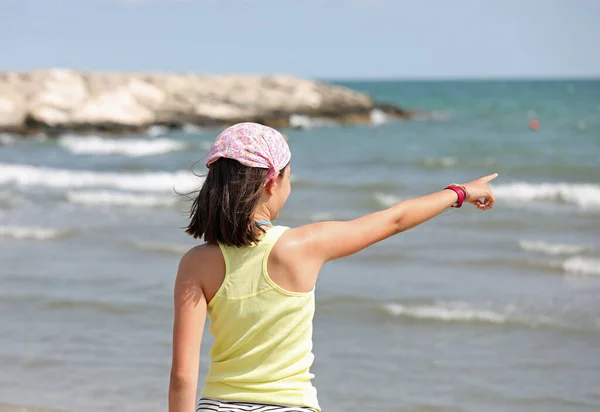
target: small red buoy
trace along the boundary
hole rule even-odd
[[[539,121],[534,119],[529,121],[529,127],[532,131],[536,131],[539,129],[540,125]]]

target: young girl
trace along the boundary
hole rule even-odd
[[[290,194],[290,150],[283,136],[274,129],[254,123],[241,123],[228,128],[217,137],[209,152],[207,160],[208,175],[193,205],[187,233],[196,238],[203,238],[205,243],[190,250],[181,260],[174,288],[173,354],[169,394],[169,412],[192,412],[195,408],[200,346],[207,315],[214,340],[210,353],[210,365],[198,411],[320,411],[316,389],[311,385],[312,345],[312,322],[315,306],[314,288],[320,269],[325,262],[350,255],[391,236],[420,225],[450,207],[459,207],[466,201],[485,211],[493,207],[494,198],[488,184],[497,174],[487,176],[463,185],[450,185],[436,193],[399,203],[391,208],[344,222],[320,222],[294,228],[273,225]]]

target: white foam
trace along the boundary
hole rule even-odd
[[[370,111],[370,120],[372,124],[377,125],[383,124],[387,122],[388,121],[388,117],[386,113],[381,110],[381,109],[376,108]]]
[[[600,207],[600,186],[592,184],[549,183],[533,184],[520,182],[502,185],[494,185],[493,190],[496,197],[527,202],[533,202],[543,200],[557,200],[575,204],[582,208],[589,208]]]
[[[458,160],[454,157],[453,157],[445,156],[447,157],[433,158],[425,158],[424,161],[425,166],[432,167],[450,167],[454,166],[458,164]]]
[[[304,129],[309,129],[312,125],[311,119],[308,116],[304,115],[293,114],[289,116],[289,123],[291,128]]]
[[[561,265],[566,272],[570,273],[582,275],[589,275],[600,276],[600,259],[596,259],[577,256],[568,259]]]
[[[293,114],[289,116],[289,123],[291,128],[302,129],[307,129],[315,127],[320,127],[336,125],[338,123],[333,120],[325,118],[312,118],[308,116],[304,115]]]
[[[145,207],[166,207],[174,205],[178,200],[174,196],[165,195],[161,196],[149,194],[140,194],[115,191],[101,190],[103,191],[71,191],[67,193],[67,198],[69,202],[73,203],[91,205],[116,206]]]
[[[405,305],[394,303],[385,305],[385,309],[393,316],[401,316],[411,318],[461,322],[476,321],[495,323],[504,323],[508,320],[507,315],[484,309],[476,309],[463,302],[448,302],[446,303],[440,303],[432,305]]]
[[[203,132],[203,130],[201,127],[191,124],[184,124],[182,128],[183,132],[187,134],[199,134]]]
[[[36,141],[40,143],[46,142],[47,141],[51,139],[46,134],[42,133],[39,133],[32,137],[32,140]]]
[[[82,170],[73,170],[39,167],[27,165],[0,163],[0,184],[12,184],[20,186],[41,186],[60,189],[94,187],[110,188],[126,190],[153,192],[163,192],[176,190],[180,192],[187,192],[197,189],[203,180],[188,171],[178,171],[173,173],[165,172],[133,173],[98,172]]]
[[[157,252],[162,253],[173,254],[181,256],[188,252],[194,245],[188,245],[176,243],[161,243],[139,242],[134,242],[133,245],[138,249],[144,251]]]
[[[379,204],[384,207],[390,207],[402,201],[403,199],[395,195],[378,192],[374,194],[374,198],[378,204]]]
[[[580,253],[591,249],[591,247],[583,245],[554,244],[538,241],[520,240],[519,245],[523,250],[528,251],[535,252],[539,252],[550,255],[567,255]]]
[[[5,238],[21,240],[49,240],[61,237],[70,233],[66,230],[53,229],[51,228],[19,226],[0,226],[0,238]]]
[[[146,133],[149,136],[156,137],[167,134],[169,132],[169,128],[165,126],[155,125],[149,127]]]
[[[329,212],[319,212],[310,216],[310,220],[315,222],[331,220],[333,219],[333,214]]]
[[[152,139],[136,139],[126,138],[122,139],[106,138],[95,136],[84,137],[67,135],[60,138],[58,142],[61,147],[75,154],[100,155],[122,155],[132,157],[138,157],[156,155],[185,149],[185,143],[178,141],[164,138]]]
[[[8,145],[14,143],[16,139],[15,138],[15,137],[9,134],[4,133],[0,133],[0,146],[4,145]]]

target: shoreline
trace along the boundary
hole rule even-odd
[[[278,128],[307,128],[311,119],[342,124],[362,124],[397,119],[411,119],[415,113],[394,105],[374,101],[366,94],[342,86],[290,76],[227,75],[223,76],[198,74],[87,72],[62,69],[48,69],[25,72],[0,72],[0,133],[9,133],[21,136],[32,136],[43,134],[52,137],[67,133],[116,135],[120,134],[145,133],[154,126],[179,129],[191,126],[204,128],[211,127],[222,128],[243,121],[255,122]]]

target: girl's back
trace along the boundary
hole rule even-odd
[[[253,402],[305,406],[319,409],[315,390],[311,384],[312,375],[309,370],[313,362],[312,345],[312,321],[314,313],[314,290],[306,293],[286,291],[269,277],[268,268],[269,255],[274,245],[287,228],[278,225],[267,230],[258,243],[240,248],[219,244],[225,264],[225,273],[222,283],[208,304],[207,311],[210,322],[210,330],[215,339],[210,352],[211,363],[202,393],[203,397],[233,401],[241,399]]]

